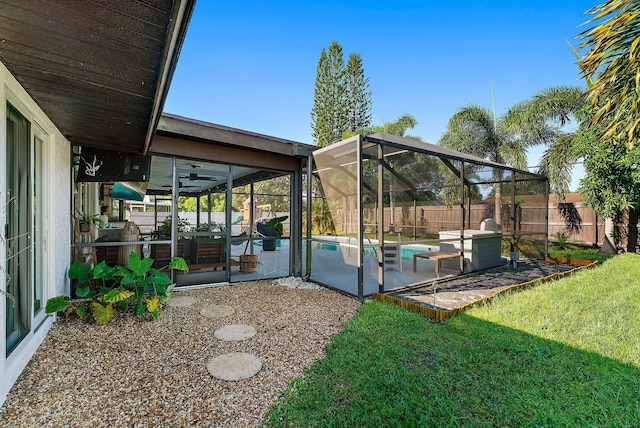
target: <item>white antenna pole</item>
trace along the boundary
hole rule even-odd
[[[496,112],[495,101],[493,83],[492,76],[490,76],[490,82],[491,94],[493,113],[494,129],[494,133],[497,129],[497,125]]]

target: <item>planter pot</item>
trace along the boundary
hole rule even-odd
[[[275,251],[276,247],[276,238],[269,238],[271,239],[266,238],[264,239],[263,240],[263,250],[266,251]]]
[[[247,273],[253,273],[257,272],[258,256],[256,255],[240,255],[240,272]]]
[[[81,222],[83,221],[79,222],[79,226],[80,232],[89,232],[90,230],[90,226],[88,222]]]

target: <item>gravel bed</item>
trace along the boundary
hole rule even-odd
[[[280,391],[286,388],[291,378],[302,376],[305,369],[324,356],[324,348],[330,336],[336,334],[359,307],[359,301],[327,289],[316,289],[314,284],[288,279],[279,282],[267,280],[204,289],[174,292],[174,296],[192,296],[196,302],[190,306],[165,307],[157,322],[150,318],[119,315],[107,326],[91,325],[76,318],[62,319],[55,323],[47,337],[10,392],[0,412],[0,427],[180,427],[184,426],[223,427],[257,427]],[[214,379],[207,371],[207,364],[211,358],[230,352],[250,352],[262,361],[262,369],[255,377],[233,382]],[[248,340],[233,342],[220,341],[213,336],[216,329],[231,324],[247,324],[256,328],[257,334]],[[232,315],[221,318],[203,317],[199,311],[212,304],[227,305],[236,309]]]

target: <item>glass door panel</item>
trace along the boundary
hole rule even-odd
[[[46,280],[46,268],[44,263],[45,259],[44,254],[46,250],[46,238],[44,233],[45,215],[46,217],[45,200],[46,194],[44,191],[46,180],[45,175],[45,163],[44,148],[45,134],[38,126],[34,126],[34,190],[33,207],[34,241],[34,266],[33,271],[34,275],[33,288],[33,313],[36,324],[45,317],[44,306],[45,302],[44,289],[44,284]]]
[[[29,332],[32,312],[31,295],[31,262],[32,210],[30,172],[30,124],[13,106],[7,105],[6,136],[6,222],[4,230],[7,253],[6,271],[7,283],[7,291],[13,296],[15,300],[6,299],[6,352],[8,356]]]

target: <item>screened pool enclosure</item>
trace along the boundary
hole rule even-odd
[[[124,264],[132,246],[139,254],[153,258],[156,268],[167,264],[173,256],[182,256],[191,268],[187,274],[173,272],[177,286],[205,285],[298,275],[358,297],[434,281],[453,275],[500,266],[524,258],[540,258],[546,256],[548,183],[545,177],[418,141],[385,134],[359,136],[322,148],[179,117],[164,115],[149,154],[138,158],[127,155],[76,148],[74,163],[77,176],[73,183],[74,211],[100,215],[107,227],[83,234],[75,220],[72,247],[75,260]],[[140,160],[145,179],[123,181],[119,172]],[[280,234],[275,236],[262,228],[276,218],[282,218]],[[92,164],[104,165],[102,176],[82,174]],[[136,226],[135,233],[125,233],[127,224]]]
[[[305,266],[311,280],[359,297],[409,286],[452,275],[516,263],[521,258],[541,258],[546,256],[548,183],[545,177],[426,143],[382,133],[367,136],[357,136],[315,151],[312,180],[306,184],[306,194],[311,196],[307,214]]]

